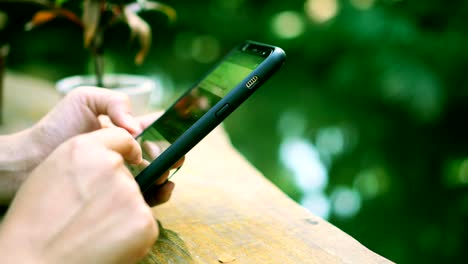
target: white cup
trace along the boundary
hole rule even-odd
[[[122,92],[129,96],[132,107],[132,113],[135,115],[140,115],[148,113],[148,109],[151,95],[156,87],[156,83],[153,79],[144,76],[124,74],[105,74],[103,80],[104,86],[114,91]],[[65,95],[74,89],[81,86],[96,86],[96,80],[95,76],[87,75],[82,76],[72,76],[59,80],[56,84],[56,89],[60,94]]]

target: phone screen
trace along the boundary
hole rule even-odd
[[[143,169],[163,152],[197,121],[221,100],[226,95],[248,76],[257,66],[265,60],[269,53],[265,53],[261,54],[252,52],[248,52],[240,48],[232,52],[216,68],[178,100],[159,118],[141,134],[136,138],[142,149],[144,162],[139,166],[129,165],[128,167],[134,176],[138,175]]]

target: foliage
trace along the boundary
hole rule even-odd
[[[170,22],[174,22],[176,18],[176,12],[172,7],[158,2],[142,0],[128,3],[122,0],[87,0],[79,1],[82,6],[81,10],[69,9],[65,6],[69,4],[71,8],[76,1],[68,0],[58,0],[54,1],[40,0],[7,0],[7,2],[15,2],[32,3],[43,6],[45,10],[39,10],[25,26],[26,30],[31,30],[39,26],[59,17],[66,19],[83,29],[84,37],[84,46],[90,50],[95,59],[95,70],[98,86],[103,86],[102,77],[104,71],[103,67],[104,35],[106,30],[117,23],[122,22],[128,25],[130,29],[130,39],[137,38],[141,47],[135,58],[135,64],[141,64],[147,55],[151,45],[151,27],[137,14],[147,11],[158,11],[166,14]]]
[[[195,263],[185,243],[179,236],[176,232],[170,230],[163,227],[160,221],[157,221],[158,225],[159,233],[158,239],[151,249],[149,253],[144,259],[139,262],[139,264],[152,264],[175,263],[184,263],[188,264]]]

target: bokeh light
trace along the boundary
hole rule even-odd
[[[394,103],[399,104],[416,118],[425,121],[430,121],[437,118],[441,111],[444,101],[443,87],[438,79],[430,71],[426,66],[418,62],[406,61],[403,65],[399,65],[394,58],[384,58],[382,62],[384,69],[381,76],[381,83],[382,95],[385,99]]]
[[[195,33],[187,32],[181,32],[176,35],[174,43],[174,52],[177,57],[183,59],[191,59],[192,57],[192,44],[195,38],[196,38],[196,34]]]
[[[305,133],[306,127],[306,118],[304,113],[290,109],[283,112],[281,115],[277,124],[277,127],[279,132],[283,138],[297,137],[301,137]]]
[[[316,138],[316,142],[317,148],[321,154],[327,157],[332,157],[340,154],[344,151],[345,145],[345,136],[343,130],[339,127],[327,127],[320,129],[317,133]]]
[[[336,16],[339,10],[339,2],[336,0],[307,0],[305,4],[305,9],[306,13],[312,21],[319,23],[327,22],[328,21]]]
[[[464,159],[459,168],[458,175],[458,180],[460,184],[468,184],[468,159]]]
[[[303,206],[319,217],[326,219],[328,219],[330,214],[331,208],[330,200],[327,197],[323,192],[309,192],[304,195],[300,202],[302,206]]]
[[[216,5],[214,5],[218,8],[222,8],[229,12],[230,11],[235,11],[240,8],[245,1],[246,0],[216,0]]]
[[[351,4],[356,8],[362,10],[367,10],[371,8],[375,4],[375,0],[350,0]]]
[[[8,23],[8,17],[6,13],[1,11],[0,9],[0,30],[6,27],[7,23]]]
[[[327,169],[320,159],[319,154],[313,144],[302,138],[290,138],[283,141],[280,146],[280,159],[285,167],[292,172],[299,186],[306,192],[313,192],[324,189],[328,182]]]
[[[273,17],[272,22],[272,27],[273,31],[278,37],[288,39],[296,38],[297,37],[304,33],[305,29],[305,24],[303,19],[299,13],[295,11],[284,11],[277,14]]]
[[[367,200],[373,199],[380,195],[381,195],[388,191],[390,183],[390,180],[388,175],[384,169],[379,167],[375,167],[377,168],[372,168],[363,170],[359,172],[354,181],[353,185],[355,189],[359,191],[363,198]]]
[[[187,32],[177,34],[174,47],[176,56],[185,59],[192,59],[200,63],[206,64],[210,64],[214,62],[219,58],[220,54],[220,44],[218,39],[213,36],[209,35],[198,35],[193,33]]]
[[[218,58],[220,54],[220,46],[219,42],[215,37],[208,35],[202,35],[194,38],[192,45],[192,57],[197,61],[201,63],[209,64],[214,62]]]
[[[468,185],[468,158],[460,158],[452,160],[446,165],[445,179],[445,182],[447,186],[454,187],[459,187]]]
[[[337,216],[341,218],[347,219],[355,216],[359,211],[361,207],[361,198],[359,192],[353,189],[347,187],[341,186],[337,186],[333,191],[331,195],[332,207],[333,213]]]

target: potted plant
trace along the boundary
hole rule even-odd
[[[104,52],[106,44],[105,34],[108,29],[118,23],[125,23],[130,30],[129,40],[137,39],[140,46],[134,60],[136,65],[142,64],[151,47],[151,27],[139,14],[143,12],[153,11],[161,12],[167,16],[169,23],[175,22],[176,16],[175,10],[169,6],[159,2],[142,0],[67,0],[6,0],[9,1],[32,2],[42,5],[44,8],[34,14],[33,18],[25,26],[26,30],[32,30],[59,17],[64,18],[83,29],[84,47],[88,49],[94,62],[94,76],[90,75],[85,76],[79,75],[66,78],[57,82],[58,91],[65,94],[77,86],[88,85],[95,85],[100,87],[111,88],[128,94],[132,102],[134,113],[139,114],[144,113],[151,93],[155,87],[155,83],[153,79],[143,76],[123,74],[104,74]]]

